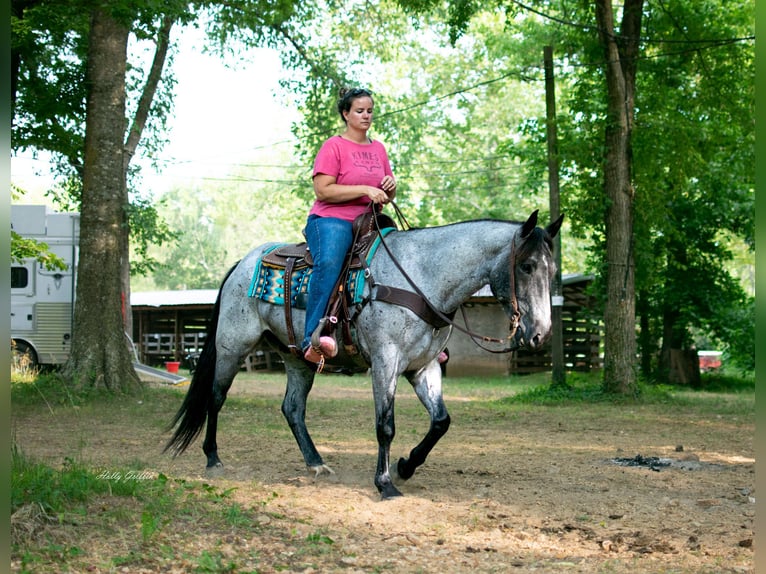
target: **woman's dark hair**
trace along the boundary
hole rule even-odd
[[[340,90],[340,98],[338,104],[338,111],[345,124],[346,120],[343,113],[350,111],[353,101],[362,97],[368,97],[373,100],[372,95],[367,89],[357,88],[350,89],[344,88]]]

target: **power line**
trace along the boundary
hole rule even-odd
[[[731,38],[705,39],[691,39],[677,40],[679,39],[645,38],[639,37],[639,41],[644,43],[663,44],[701,44],[724,45],[728,44],[755,40],[755,36],[750,36]],[[598,31],[598,27],[591,24],[584,24],[563,19],[552,15],[525,4],[517,0],[511,0],[512,3],[527,11],[535,14],[545,19],[570,27],[579,29],[587,32]],[[614,37],[622,39],[632,39],[627,36],[616,34]]]
[[[543,66],[539,65],[530,65],[514,70],[509,70],[502,74],[435,97],[420,101],[376,116],[378,118],[385,118],[423,107],[503,81],[511,77],[515,77],[522,81],[529,82],[543,82]],[[710,49],[742,42],[754,40],[754,36],[738,38],[703,40],[659,40],[641,39],[646,43],[659,43],[697,45],[698,47],[687,50],[641,56],[637,59],[653,59],[676,56],[705,49]],[[302,138],[295,137],[251,148],[251,152],[266,149],[272,149],[277,146],[321,136],[326,136],[334,132],[335,128],[320,130]],[[591,26],[568,21],[543,13],[516,0],[510,0],[522,8],[556,22],[589,30],[595,29]],[[600,66],[608,64],[605,59],[591,62],[556,64],[560,69],[566,66],[571,68]],[[532,75],[531,71],[537,71],[541,74],[537,76]],[[169,162],[175,165],[187,160]],[[702,47],[698,44],[707,44]]]

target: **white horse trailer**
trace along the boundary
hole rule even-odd
[[[65,261],[67,265],[67,270],[47,270],[33,258],[27,259],[20,263],[12,262],[11,267],[11,330],[12,348],[16,358],[25,355],[32,365],[55,365],[64,363],[69,356],[72,339],[76,276],[80,227],[80,213],[57,213],[42,205],[11,205],[11,228],[21,236],[46,243],[50,251]]]

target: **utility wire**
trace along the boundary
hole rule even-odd
[[[420,101],[376,116],[378,118],[387,118],[419,108],[431,105],[514,77],[526,82],[541,82],[545,79],[542,75],[543,69],[542,65],[531,65],[515,70],[509,70],[502,74],[435,97]],[[755,36],[712,39],[663,39],[641,38],[641,42],[647,44],[662,44],[695,46],[689,49],[641,56],[637,59],[653,59],[683,55],[689,53],[698,53],[702,50],[712,49],[742,42],[753,41]],[[598,30],[595,26],[571,21],[548,14],[517,0],[510,0],[522,9],[559,24],[587,31]],[[329,134],[333,130],[321,130],[303,138],[291,138],[251,148],[251,151],[274,148],[280,145]],[[599,67],[607,64],[603,59],[591,62],[570,62],[554,64],[561,68]],[[265,167],[308,170],[311,166],[297,166],[233,164],[245,167]],[[168,162],[177,165],[189,160]],[[269,182],[274,180],[247,180]],[[539,76],[533,73],[540,72]]]
[[[740,42],[755,40],[755,36],[749,36],[732,38],[708,39],[688,39],[680,40],[674,39],[638,38],[643,43],[666,44],[702,44],[723,45]],[[584,24],[563,19],[544,12],[517,0],[510,1],[524,10],[535,14],[545,19],[570,27],[579,29],[587,32],[598,31],[598,27],[591,24]],[[618,34],[615,34],[615,38],[626,39],[631,39],[630,37]]]

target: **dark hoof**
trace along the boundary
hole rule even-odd
[[[387,500],[403,496],[401,492],[392,484],[388,484],[380,490],[382,500]]]
[[[384,500],[402,496],[402,494],[394,485],[389,475],[381,475],[375,479],[374,483],[380,494],[382,499]]]
[[[207,457],[207,461],[206,470],[209,472],[219,471],[223,469],[223,464],[216,454],[212,454]]]
[[[413,476],[415,469],[414,465],[412,468],[408,463],[408,460],[404,458],[400,458],[397,463],[393,470],[399,478],[406,481]]]

